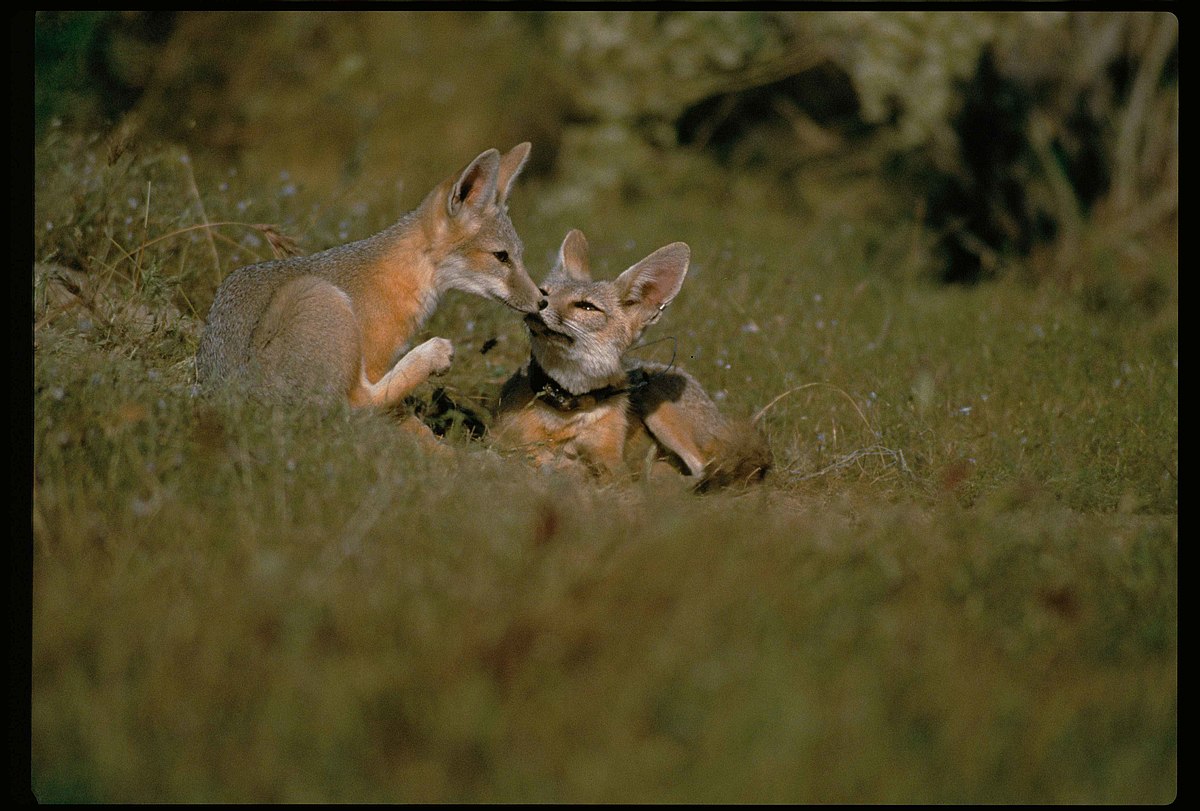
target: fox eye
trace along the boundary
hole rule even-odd
[[[587,311],[599,311],[599,308],[590,302],[585,300],[574,303],[574,306],[580,309]]]
[[[549,292],[546,288],[542,287],[538,287],[539,291],[543,296],[549,296]]]
[[[500,262],[504,264],[509,264],[509,256],[508,252],[504,250],[493,252],[493,256]]]

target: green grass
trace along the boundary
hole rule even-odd
[[[454,430],[445,455],[429,456],[388,415],[309,410],[205,395],[194,389],[190,361],[219,274],[272,252],[258,224],[273,223],[310,251],[370,233],[421,196],[363,183],[328,200],[319,189],[292,189],[275,166],[265,180],[172,149],[118,148],[52,131],[38,149],[35,258],[81,269],[112,298],[71,299],[44,272],[35,273],[32,786],[41,802],[519,801],[1167,803],[1177,783],[1177,604],[1178,302],[1175,242],[1146,242],[1134,276],[1126,254],[1096,248],[1095,274],[1083,281],[1019,273],[969,290],[934,286],[927,237],[858,182],[812,187],[806,216],[699,194],[636,200],[587,212],[538,210],[549,181],[522,180],[511,207],[535,279],[571,226],[587,232],[597,275],[612,275],[666,242],[689,241],[694,262],[681,294],[639,352],[686,366],[730,412],[749,416],[784,394],[762,417],[778,466],[760,488],[695,497],[669,482],[593,486],[535,471]],[[528,351],[519,319],[496,305],[452,293],[424,332],[456,342],[455,368],[418,392],[428,402],[435,385],[480,412]],[[1162,294],[1146,297],[1138,279],[1149,275]],[[244,224],[184,231],[202,221]]]

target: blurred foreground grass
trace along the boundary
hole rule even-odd
[[[313,250],[370,234],[416,204],[423,191],[365,179],[330,200],[279,175],[268,182],[172,148],[150,149],[52,131],[38,149],[35,296],[32,786],[42,802],[191,801],[1171,802],[1177,782],[1177,559],[1178,289],[1174,236],[1141,244],[1136,261],[1097,240],[1087,280],[1002,281],[966,289],[931,286],[927,238],[903,212],[873,210],[869,180],[840,177],[814,187],[804,219],[737,195],[640,198],[578,218],[536,206],[549,181],[522,180],[511,207],[536,279],[570,226],[588,233],[597,275],[612,275],[663,243],[687,240],[695,258],[682,292],[640,353],[689,368],[732,413],[751,414],[781,396],[762,416],[779,466],[759,489],[695,497],[666,484],[586,486],[531,470],[452,429],[446,456],[426,457],[388,415],[317,413],[199,395],[189,364],[215,284],[234,266],[271,255],[266,222]],[[456,342],[455,368],[435,384],[480,413],[528,349],[519,320],[496,305],[452,294],[426,330]]]

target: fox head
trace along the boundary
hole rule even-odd
[[[496,149],[485,150],[459,173],[440,184],[425,201],[430,240],[436,263],[436,283],[439,291],[455,289],[498,300],[522,312],[537,312],[542,297],[523,265],[523,245],[507,214],[507,200],[514,181],[528,159],[531,145],[525,141],[502,156]]]
[[[531,336],[532,355],[549,376],[574,394],[581,394],[604,386],[623,375],[622,356],[678,293],[689,265],[690,249],[686,243],[677,242],[658,249],[610,281],[593,281],[590,276],[586,239],[580,230],[573,230],[565,236],[555,264],[541,286],[547,305],[539,312],[526,315],[525,321]]]

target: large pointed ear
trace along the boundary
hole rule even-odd
[[[495,199],[501,159],[497,149],[489,149],[479,155],[463,170],[454,184],[447,199],[447,211],[450,216],[457,216],[464,210],[479,210]]]
[[[690,248],[686,243],[676,242],[659,249],[625,271],[614,281],[623,306],[634,309],[643,326],[653,323],[678,293],[688,268],[690,259]]]
[[[556,273],[565,275],[574,280],[584,282],[591,281],[590,267],[588,257],[588,244],[584,235],[579,229],[573,229],[566,235],[560,248],[556,264],[552,271],[552,275]]]
[[[528,142],[523,142],[513,148],[501,157],[497,182],[498,203],[502,208],[506,203],[513,183],[524,167],[528,159],[532,145]]]

